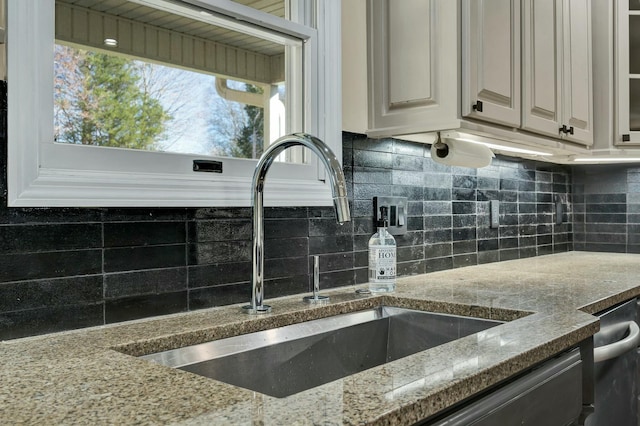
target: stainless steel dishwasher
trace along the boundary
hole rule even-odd
[[[640,330],[638,326],[638,311],[637,298],[624,303],[598,314],[600,321],[600,330],[594,337],[594,354],[595,396],[594,413],[587,417],[585,426],[638,426],[640,421],[638,400],[639,394],[639,356],[637,348],[640,341]]]

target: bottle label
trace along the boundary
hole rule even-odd
[[[396,279],[396,247],[373,245],[369,247],[369,281],[381,281],[385,282]]]

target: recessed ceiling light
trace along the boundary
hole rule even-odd
[[[112,47],[117,47],[118,43],[118,42],[116,39],[112,38],[105,38],[103,42],[105,46]]]

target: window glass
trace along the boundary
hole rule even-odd
[[[54,121],[55,141],[61,143],[240,158],[258,158],[269,143],[300,126],[287,121],[286,59],[289,49],[302,48],[299,41],[281,40],[266,32],[262,34],[253,27],[247,33],[214,23],[216,17],[207,12],[195,10],[191,5],[176,5],[170,10],[119,0],[57,0],[56,5],[56,41],[54,63]]]
[[[285,0],[232,0],[238,3],[254,8],[262,12],[269,13],[275,16],[282,18],[286,18]]]

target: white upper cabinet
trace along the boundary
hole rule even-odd
[[[587,145],[593,144],[592,114],[591,31],[590,0],[524,0],[523,5],[523,109],[522,129]]]
[[[458,104],[458,30],[456,25],[457,3],[449,0],[376,0],[369,3],[368,13],[369,97],[369,124],[368,133],[372,136],[385,136],[393,134],[433,130],[455,126]]]
[[[352,54],[343,56],[343,76],[348,83],[343,88],[343,103],[345,111],[368,109],[367,119],[346,112],[344,130],[367,133],[371,137],[398,136],[431,143],[434,131],[451,130],[496,140],[524,148],[546,148],[540,152],[566,158],[577,153],[584,154],[593,142],[591,0],[348,0],[349,16],[357,12],[367,16],[366,23],[343,26],[343,47],[352,48]],[[355,60],[360,57],[354,47],[366,45],[367,69]],[[361,79],[368,82],[367,93],[362,93]]]
[[[520,20],[520,0],[464,0],[462,6],[462,53],[463,61],[462,74],[462,116],[483,120],[513,127],[519,127],[521,119]]]
[[[631,0],[620,0],[615,2],[616,25],[615,29],[616,39],[616,69],[617,83],[616,87],[617,115],[617,122],[615,138],[615,143],[619,145],[640,145],[640,2]]]

